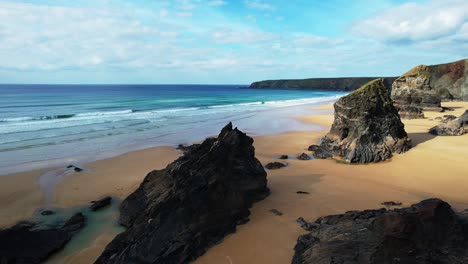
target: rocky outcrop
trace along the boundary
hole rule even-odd
[[[255,202],[265,198],[269,193],[267,186],[266,173],[262,165],[254,156],[253,139],[237,129],[233,129],[230,122],[221,132],[218,137],[205,140],[200,146],[189,151],[162,170],[157,170],[148,174],[138,189],[123,201],[120,208],[120,223],[128,228],[109,244],[96,263],[174,263],[188,263],[204,253],[208,248],[221,241],[224,236],[235,231],[237,224],[245,223],[249,215],[249,207]]]
[[[335,110],[333,123],[330,132],[321,139],[318,147],[312,146],[308,149],[315,150],[321,149],[321,152],[329,152],[334,155],[342,157],[344,161],[352,163],[365,163],[382,161],[390,158],[393,153],[401,153],[406,151],[412,146],[397,111],[393,105],[388,92],[384,84],[382,79],[377,79],[368,83],[352,93],[339,99],[334,105]]]
[[[455,213],[447,202],[437,199],[427,199],[408,208],[389,210],[384,209],[346,212],[345,214],[328,216],[317,219],[312,227],[312,231],[306,235],[300,236],[295,247],[295,253],[292,264],[318,264],[341,263],[355,264],[378,263],[424,264],[429,263],[451,264],[456,263],[468,263],[468,212]]]
[[[313,78],[307,79],[285,80],[270,80],[255,82],[250,85],[250,88],[255,89],[289,89],[308,90],[341,91],[352,91],[373,80],[378,77],[351,77],[349,78]],[[384,82],[386,86],[390,89],[392,84],[396,77],[384,77]]]
[[[271,170],[279,169],[287,166],[288,165],[280,162],[271,162],[265,165],[265,167],[266,169]]]
[[[431,74],[427,65],[419,65],[401,76],[393,82],[392,88],[391,97],[399,111],[402,118],[422,118],[424,116],[421,110],[424,109],[441,110],[441,98],[437,91],[430,85]]]
[[[433,127],[429,130],[429,133],[433,135],[446,136],[459,136],[468,133],[468,110],[467,110],[460,117],[452,120],[451,116],[442,121],[443,123]]]
[[[392,92],[391,97],[399,111],[402,118],[422,118],[424,116],[421,110],[436,110],[441,111],[441,100],[468,100],[468,60],[466,59],[450,63],[430,66],[420,65],[412,69],[395,80],[392,86]]]
[[[47,226],[41,226],[40,224],[31,222],[21,222],[8,229],[0,230],[0,263],[4,264],[17,263],[26,263],[30,264],[41,263],[55,252],[63,248],[76,232],[83,228],[86,222],[85,216],[80,213],[76,213],[70,219],[60,226],[53,227]]]
[[[104,208],[111,205],[112,199],[112,197],[105,197],[101,199],[96,201],[92,201],[90,207],[90,208],[92,211],[96,211]]]

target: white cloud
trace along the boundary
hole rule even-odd
[[[245,0],[244,2],[247,8],[264,11],[273,11],[277,8],[275,6],[266,2],[259,0]]]
[[[468,20],[468,1],[464,0],[433,0],[428,3],[408,3],[385,10],[376,14],[373,17],[357,22],[353,27],[351,31],[357,35],[382,41],[404,43],[408,43],[429,40],[433,40],[456,34]]]

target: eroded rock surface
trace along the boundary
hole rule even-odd
[[[390,264],[394,263],[407,264],[421,264],[438,263],[443,264],[468,263],[468,212],[455,213],[447,202],[437,199],[427,199],[408,208],[389,210],[384,209],[346,212],[345,214],[322,217],[315,221],[315,225],[311,232],[298,238],[292,264],[327,264],[331,263],[362,264]]]
[[[450,116],[444,120],[442,120],[443,123],[433,127],[429,130],[429,133],[433,135],[446,136],[459,136],[468,133],[468,110],[464,112],[464,114],[454,120],[452,116]]]
[[[331,154],[342,157],[344,161],[352,163],[366,163],[383,161],[390,158],[393,153],[401,153],[406,151],[411,147],[411,143],[409,139],[396,109],[393,105],[388,92],[381,78],[372,81],[350,94],[339,99],[334,105],[335,111],[333,124],[329,133],[321,139],[318,147],[310,147],[311,150],[321,150],[321,153]]]
[[[138,189],[123,201],[121,205],[120,223],[129,229],[118,235],[107,247],[96,263],[173,263],[188,263],[204,253],[208,248],[221,241],[224,236],[235,231],[237,224],[245,223],[249,214],[249,207],[255,202],[265,198],[269,193],[267,186],[266,173],[262,165],[254,156],[253,139],[229,124],[221,132],[218,137],[205,140],[200,146],[189,151],[162,170],[157,170],[148,174]]]

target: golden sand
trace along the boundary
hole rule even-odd
[[[416,120],[403,120],[405,128],[414,144],[413,149],[403,154],[394,156],[391,161],[366,165],[345,165],[332,160],[316,160],[304,161],[292,159],[286,161],[290,166],[278,170],[268,171],[268,183],[272,194],[264,200],[255,204],[251,211],[250,222],[239,227],[236,233],[229,235],[219,244],[212,248],[194,263],[200,264],[243,263],[291,263],[293,248],[299,235],[305,233],[294,220],[301,216],[310,221],[324,215],[342,213],[348,210],[356,210],[381,207],[380,202],[391,200],[400,201],[407,205],[429,197],[437,197],[446,200],[458,209],[468,208],[468,135],[457,137],[433,137],[427,133],[429,128],[439,123],[435,117],[451,114],[458,116],[468,107],[468,102],[448,102],[445,106],[455,107],[455,111],[446,113],[426,112],[426,119]],[[57,187],[54,205],[61,207],[80,205],[105,195],[113,195],[124,198],[135,189],[149,171],[162,168],[181,154],[171,148],[165,147],[133,152],[118,157],[94,162],[86,165],[91,173],[77,173],[63,180]],[[35,171],[0,177],[0,226],[5,226],[27,217],[42,204],[43,198],[37,183],[37,177],[45,171]],[[255,137],[256,156],[264,164],[276,160],[275,157],[285,154],[293,157],[307,151],[308,146],[317,142],[327,131],[333,120],[332,110],[323,114],[300,117],[302,121],[322,125],[324,130],[317,132],[297,132]],[[93,246],[67,258],[64,263],[88,263],[97,257],[112,237],[104,234],[95,241]],[[282,212],[283,216],[277,216],[268,211],[274,208]],[[319,110],[331,110],[333,106],[327,105]],[[296,191],[305,191],[311,194],[297,194]]]

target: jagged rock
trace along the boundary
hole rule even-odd
[[[281,159],[289,159],[289,156],[287,155],[282,155],[278,158]]]
[[[96,211],[108,206],[111,204],[112,198],[110,197],[106,197],[97,201],[93,201],[90,206],[90,208],[92,211]]]
[[[316,145],[313,145],[309,146],[308,150],[313,152],[313,157],[317,159],[326,159],[333,158],[333,155],[329,150],[322,146]]]
[[[339,215],[328,216],[320,218],[315,223],[320,225],[309,233],[298,238],[292,264],[316,264],[345,263],[349,264],[378,263],[424,264],[431,263],[447,264],[452,263],[468,263],[468,216],[462,213],[456,214],[448,203],[438,199],[427,199],[408,208],[389,210],[382,209],[376,210],[354,211]]]
[[[29,222],[21,222],[8,229],[0,230],[0,263],[5,264],[15,263],[20,264],[32,264],[41,263],[45,260],[52,254],[63,248],[76,232],[80,230],[85,225],[86,219],[83,215],[79,216],[75,215],[62,226],[50,227],[43,227],[37,223]]]
[[[297,157],[298,160],[311,160],[311,157],[305,153],[303,153],[298,156]]]
[[[446,122],[433,127],[429,130],[429,133],[433,135],[446,136],[459,136],[468,133],[468,110],[466,110],[463,115],[460,116],[460,117],[453,120],[450,120]]]
[[[286,164],[279,162],[271,162],[265,165],[265,167],[266,169],[273,170],[282,168],[287,166]]]
[[[404,117],[417,118],[421,109],[436,110],[441,110],[441,98],[437,91],[430,85],[431,74],[428,66],[424,65],[419,65],[404,74],[395,80],[392,87],[391,97],[401,116]]]
[[[175,264],[188,263],[204,253],[209,248],[222,240],[224,236],[235,231],[237,224],[248,218],[251,205],[255,202],[265,198],[269,193],[265,171],[262,165],[255,157],[252,139],[229,123],[221,132],[218,137],[205,140],[202,144],[170,164],[165,169],[154,171],[148,174],[138,189],[123,201],[120,208],[121,213],[119,221],[128,229],[117,236],[107,247],[97,261],[98,264],[107,263],[119,264],[128,263],[170,263]]]
[[[302,228],[307,231],[311,231],[319,226],[318,224],[314,223],[310,223],[306,221],[303,217],[299,217],[296,221],[301,227]]]
[[[342,156],[344,161],[352,163],[365,163],[382,161],[390,158],[393,153],[401,153],[406,151],[411,147],[411,143],[404,128],[397,111],[393,105],[388,92],[381,79],[377,79],[372,81],[350,94],[339,99],[334,105],[335,111],[333,124],[329,133],[320,140],[320,147],[337,156]]]
[[[390,207],[395,206],[401,206],[402,204],[401,202],[395,201],[386,201],[381,203],[382,205]]]
[[[177,148],[179,150],[180,150],[185,153],[186,152],[188,152],[198,147],[201,144],[193,144],[188,146],[182,145],[184,144],[179,144]]]

